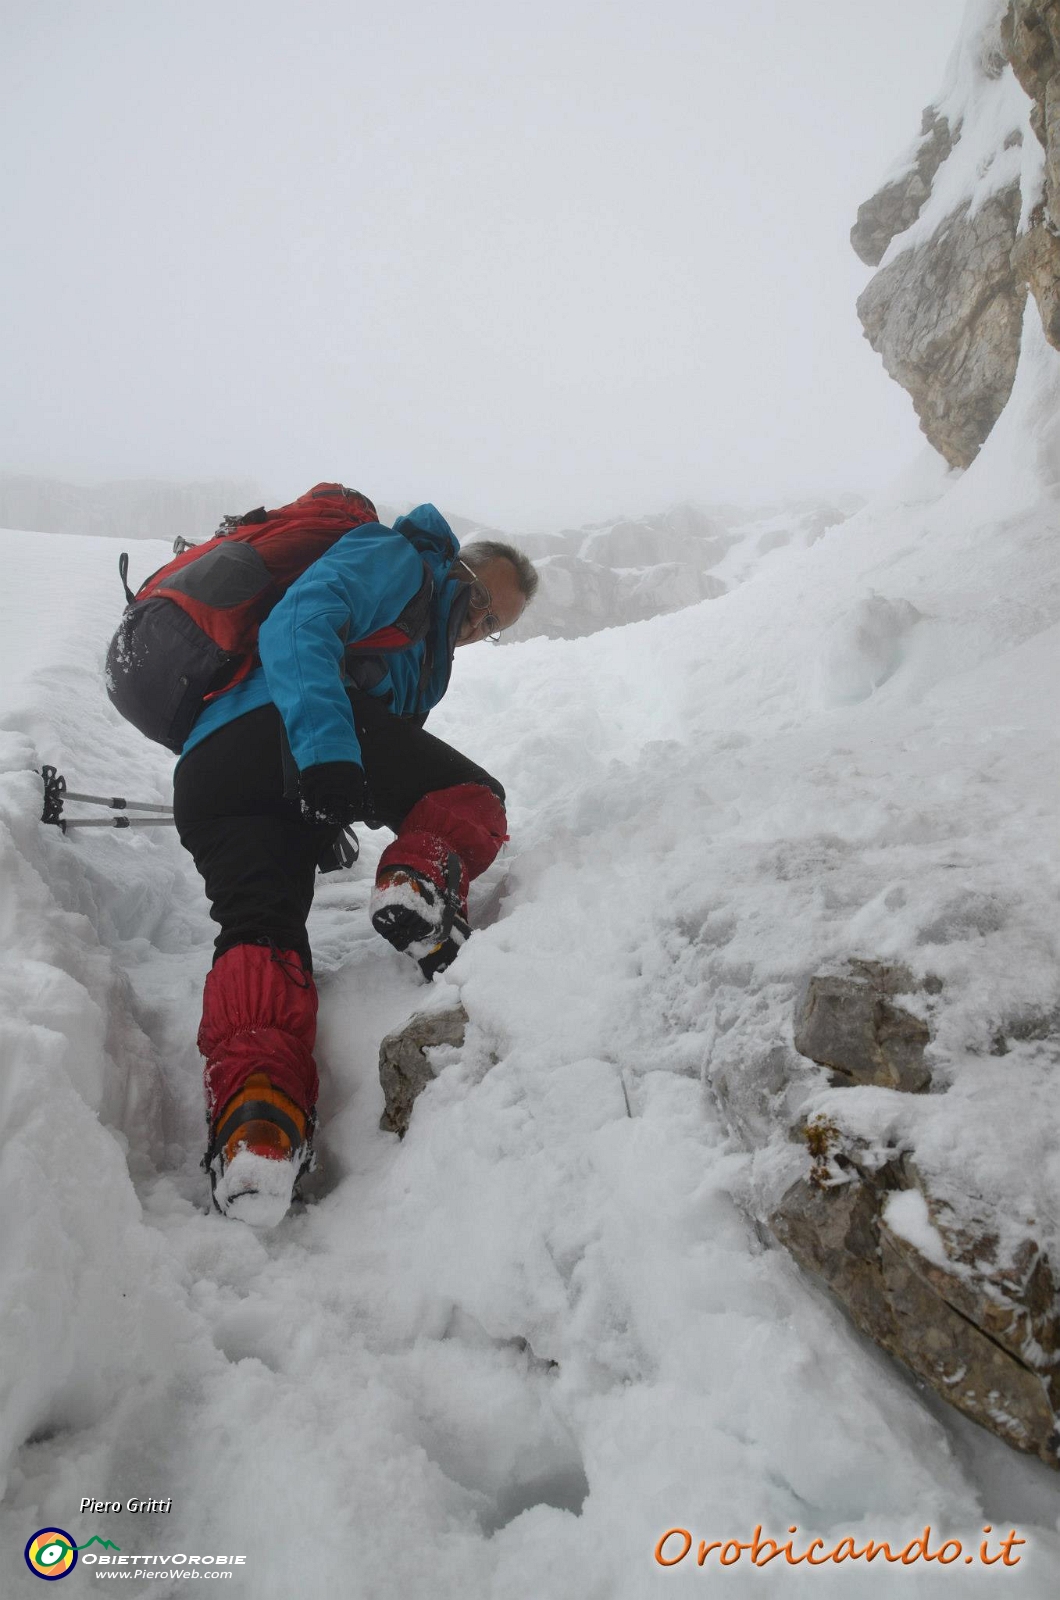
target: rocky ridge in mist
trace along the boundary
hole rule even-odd
[[[655,515],[597,523],[553,534],[518,538],[516,542],[533,558],[542,582],[533,605],[505,638],[512,641],[533,637],[571,638],[673,612],[721,594],[743,581],[763,560],[785,549],[805,548],[856,511],[862,503],[849,495],[832,502],[805,501],[754,508],[681,504]]]
[[[728,591],[776,552],[807,546],[861,507],[856,496],[842,496],[833,501],[801,501],[757,507],[675,505],[662,513],[590,524],[554,533],[518,536],[442,509],[462,545],[482,537],[514,542],[534,560],[541,577],[540,591],[522,621],[505,635],[506,643],[534,637],[572,638],[681,609]],[[124,540],[185,538],[198,543],[210,537],[223,515],[281,501],[248,479],[187,483],[141,480],[82,487],[55,480],[26,477],[0,477],[0,525],[32,531],[101,535]],[[411,507],[377,502],[380,519],[386,524]]]
[[[657,513],[590,523],[552,533],[516,534],[445,512],[462,545],[481,538],[513,542],[532,559],[540,576],[539,592],[519,623],[504,633],[505,644],[537,637],[575,638],[673,612],[720,595],[746,580],[764,561],[787,549],[805,548],[859,510],[864,502],[849,493],[830,500],[800,500],[755,506],[677,504]],[[380,517],[385,523],[411,507],[379,505]]]
[[[244,511],[263,502],[261,487],[247,479],[221,479],[198,482],[178,482],[159,479],[117,480],[90,485],[81,485],[44,476],[0,474],[0,526],[30,531],[112,537],[126,540],[186,538],[194,542],[210,537],[225,512]]]

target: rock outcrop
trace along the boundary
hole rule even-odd
[[[459,1048],[463,1046],[468,1019],[464,1008],[459,1004],[448,1009],[417,1013],[400,1029],[386,1036],[381,1043],[379,1057],[379,1074],[386,1107],[379,1123],[382,1129],[403,1136],[407,1132],[414,1102],[436,1075],[429,1052],[440,1046]]]
[[[929,196],[936,173],[951,152],[960,128],[953,132],[946,117],[939,116],[934,107],[927,107],[923,114],[920,140],[910,168],[899,177],[887,183],[873,196],[859,207],[857,220],[851,232],[851,244],[865,265],[879,266],[893,238],[909,229],[918,218]]]
[[[814,1116],[792,1133],[806,1145],[803,1172],[769,1213],[769,1227],[802,1266],[829,1286],[859,1328],[897,1358],[952,1405],[1014,1446],[1060,1468],[1060,1284],[1038,1242],[979,1206],[961,1222],[908,1153],[874,1149],[844,1128],[842,1114]],[[852,962],[844,969],[812,978],[794,1031],[797,1048],[834,1072],[833,1083],[870,1084],[913,1093],[930,1087],[923,1055],[930,1036],[926,1023],[895,1000],[916,988],[908,971],[874,962]],[[940,987],[931,981],[920,987],[937,997]]]
[[[1011,260],[1020,212],[1020,189],[1011,185],[988,199],[975,213],[968,206],[948,217],[924,244],[900,254],[876,274],[858,300],[858,312],[868,338],[890,374],[910,393],[925,436],[952,466],[969,466],[998,418],[1010,394],[1018,361],[1025,290],[1017,281]]]
[[[925,1023],[896,1002],[895,995],[908,993],[916,986],[909,972],[876,962],[853,960],[844,970],[812,977],[794,1032],[795,1050],[821,1065],[829,1066],[844,1080],[918,1093],[930,1085],[930,1071],[923,1057],[930,1035]]]
[[[1060,109],[1060,0],[1011,0],[1000,23],[1000,41],[1006,57],[1025,92],[1031,100],[1030,123],[1045,151],[1045,202],[1051,214],[1055,214],[1055,203],[1060,193],[1060,125],[1057,120]]]
[[[1060,1333],[1056,1281],[1048,1263],[1031,1241],[1002,1269],[989,1259],[996,1242],[988,1233],[946,1238],[933,1219],[934,1202],[901,1161],[875,1170],[859,1167],[856,1156],[845,1156],[845,1182],[827,1186],[809,1178],[792,1186],[770,1219],[773,1232],[802,1266],[829,1286],[858,1327],[907,1366],[945,1400],[1019,1450],[1034,1454],[1053,1469],[1060,1465],[1060,1385],[1057,1368]],[[929,1243],[926,1248],[915,1242],[922,1228]],[[907,1229],[907,1212],[917,1226]]]
[[[852,246],[866,263],[880,268],[858,300],[858,310],[867,336],[888,371],[909,392],[926,437],[953,467],[969,466],[1008,401],[1019,357],[1023,311],[1028,287],[1036,301],[1048,339],[1060,349],[1060,0],[1000,0],[984,25],[960,41],[954,79],[935,106],[925,111],[921,136],[906,167],[863,204],[851,234]],[[1022,150],[1028,122],[1030,144],[1041,144],[1045,162]]]

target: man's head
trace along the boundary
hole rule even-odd
[[[503,630],[514,625],[537,590],[539,580],[537,572],[527,556],[512,546],[498,541],[480,540],[463,547],[451,575],[469,586],[470,592],[467,612],[457,640],[457,647],[487,638],[496,639]]]

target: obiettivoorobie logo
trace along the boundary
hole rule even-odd
[[[62,1529],[53,1526],[37,1531],[28,1541],[25,1550],[25,1558],[28,1568],[37,1576],[50,1582],[66,1576],[76,1566],[79,1550],[95,1543],[114,1551],[121,1548],[107,1540],[102,1540],[96,1535],[80,1547],[75,1544],[71,1535]]]

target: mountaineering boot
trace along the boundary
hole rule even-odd
[[[260,1227],[273,1227],[287,1211],[297,1178],[312,1165],[311,1143],[319,1079],[313,1057],[318,999],[311,974],[301,954],[267,943],[233,945],[218,957],[206,981],[198,1043],[206,1062],[204,1075],[210,1142],[203,1164],[210,1176],[216,1209]]]
[[[470,927],[459,911],[450,890],[445,893],[423,874],[409,867],[393,866],[379,871],[370,901],[370,914],[373,927],[398,950],[415,958],[428,981],[451,964],[469,935]],[[449,860],[456,865],[450,874],[458,883],[459,861],[453,854]]]
[[[274,1227],[288,1211],[297,1179],[312,1166],[312,1118],[270,1083],[264,1072],[252,1074],[242,1089],[228,1102],[211,1131],[210,1146],[204,1163],[210,1175],[214,1203],[219,1212],[258,1227]]]
[[[468,883],[488,868],[508,836],[502,800],[487,785],[470,783],[428,793],[407,813],[393,842],[383,851],[369,910],[374,928],[394,946],[417,960],[427,980],[450,965],[470,933],[467,912]]]

